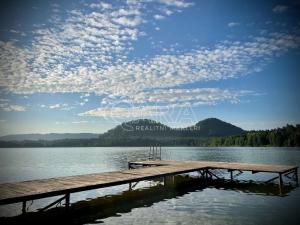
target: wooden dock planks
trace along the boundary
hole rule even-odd
[[[0,184],[0,204],[5,204],[14,203],[48,197],[88,190],[93,189],[112,186],[134,182],[155,178],[196,171],[208,169],[217,169],[236,170],[258,172],[265,172],[282,174],[293,170],[297,171],[297,166],[269,165],[242,163],[216,162],[209,161],[160,161],[151,161],[131,162],[129,166],[144,166],[137,169],[132,169],[121,171],[108,172],[73,176],[55,178],[9,183]]]
[[[284,173],[294,169],[298,166],[282,165],[260,164],[241,163],[227,162],[205,161],[173,161],[169,160],[171,161],[144,161],[132,162],[131,164],[135,165],[152,166],[157,165],[155,166],[172,165],[181,167],[186,165],[184,164],[191,165],[192,165],[196,167],[207,167],[213,169],[224,169],[233,170],[254,171],[261,172],[280,173]]]

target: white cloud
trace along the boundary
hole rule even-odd
[[[88,90],[87,83],[104,78],[100,75],[100,71],[113,65],[119,65],[126,60],[128,54],[133,48],[130,44],[140,36],[145,35],[145,32],[140,29],[140,24],[148,22],[143,19],[148,12],[146,8],[148,1],[137,3],[139,2],[127,2],[121,2],[118,6],[105,3],[91,4],[88,11],[84,8],[70,11],[66,11],[67,19],[50,20],[48,25],[37,25],[35,30],[32,31],[33,36],[32,43],[26,44],[21,47],[12,42],[4,42],[0,41],[0,86],[7,90],[15,93],[56,92],[70,92],[65,89],[71,89],[75,90],[74,87],[82,86],[77,92],[86,92],[83,90]],[[159,4],[163,5],[166,11],[169,7],[175,9],[188,7],[193,4],[177,0],[178,1],[158,1]],[[34,86],[39,83],[38,88],[32,89],[31,81],[34,81]],[[57,90],[60,85],[64,85],[63,89]],[[81,80],[83,76],[87,76],[85,81]],[[154,14],[159,12],[159,10],[152,13]],[[57,8],[59,6],[55,5],[53,7]]]
[[[159,20],[161,20],[165,18],[165,16],[160,15],[156,14],[155,16],[154,14],[154,19]]]
[[[196,105],[211,104],[215,104],[219,102],[226,101],[238,101],[239,97],[247,95],[254,94],[249,91],[234,91],[225,89],[213,88],[196,88],[194,89],[161,89],[149,92],[146,91],[138,93],[131,98],[130,100],[135,103],[140,103],[147,102],[159,104],[163,103],[172,104],[176,103],[180,105],[183,104]]]
[[[287,11],[288,7],[284,5],[277,5],[271,10],[275,13],[282,13],[286,11]]]
[[[21,112],[26,111],[26,108],[24,106],[18,105],[9,105],[8,108],[4,109],[6,111],[12,111]]]
[[[177,101],[181,104],[187,102],[192,105],[207,104],[214,104],[224,101],[236,102],[240,97],[251,93],[218,89],[214,88],[188,90],[179,88],[180,86],[203,81],[220,80],[233,78],[259,71],[274,58],[291,49],[299,48],[300,38],[298,34],[280,33],[264,34],[242,43],[228,41],[219,43],[211,47],[201,47],[192,49],[183,53],[170,52],[143,59],[128,60],[127,56],[132,49],[132,43],[140,37],[143,32],[141,24],[149,22],[144,19],[170,14],[194,4],[179,0],[153,0],[163,5],[159,10],[155,11],[148,17],[145,14],[146,3],[132,1],[119,7],[105,3],[90,5],[93,10],[74,10],[67,13],[67,17],[64,22],[55,21],[52,27],[38,27],[33,32],[34,37],[32,43],[21,47],[12,42],[6,42],[0,41],[0,86],[5,91],[19,94],[42,93],[86,93],[80,96],[80,105],[84,105],[88,100],[89,94],[101,95],[103,104],[112,104],[116,102],[155,103],[170,105]],[[104,115],[111,113],[115,116],[119,116],[127,108],[118,107],[113,111],[101,108],[82,113],[81,115]],[[137,114],[142,112],[148,115],[156,115],[152,108],[132,107],[127,114]],[[61,103],[48,106],[40,106],[46,108],[68,110],[72,107]],[[236,26],[240,23],[230,22],[229,27]]]
[[[194,5],[194,3],[183,1],[185,0],[158,0],[158,2],[165,4],[169,6],[174,6],[180,8],[184,8],[189,7],[193,5]]]
[[[5,103],[1,103],[0,105],[0,109],[1,111],[10,112],[21,112],[26,111],[26,108],[25,107],[20,105],[16,105]]]
[[[0,84],[5,90],[17,93],[28,93],[43,92],[47,93],[66,92],[77,92],[94,93],[102,95],[122,95],[126,97],[147,89],[166,88],[176,87],[180,85],[201,81],[226,79],[244,75],[260,70],[263,66],[275,57],[291,49],[299,47],[300,41],[300,36],[283,33],[276,33],[261,37],[257,37],[250,41],[244,43],[234,42],[221,43],[212,48],[201,48],[192,50],[183,54],[174,54],[158,55],[147,61],[143,60],[137,61],[124,61],[121,63],[108,65],[102,68],[95,67],[81,66],[68,70],[62,64],[57,64],[51,68],[45,68],[41,65],[29,68],[26,59],[28,57],[27,52],[17,48],[9,43],[0,42],[0,55],[1,61],[0,69],[1,73]],[[40,74],[39,71],[45,71]]]
[[[73,124],[82,124],[89,123],[89,121],[83,120],[79,121],[72,121]]]
[[[91,116],[109,118],[133,118],[142,117],[140,118],[147,117],[163,115],[165,113],[159,110],[161,109],[161,108],[157,106],[142,106],[140,107],[127,107],[129,108],[121,107],[101,108],[94,109],[80,114],[78,115],[83,116]]]
[[[169,16],[173,14],[173,11],[172,11],[168,9],[163,9],[163,12],[167,15]]]
[[[98,3],[99,4],[95,3],[90,4],[90,7],[93,9],[103,9],[101,10],[106,9],[112,9],[112,5],[108,3],[102,2]]]
[[[163,116],[172,109],[177,108],[183,108],[204,105],[211,105],[226,101],[234,103],[239,102],[241,97],[254,94],[253,92],[247,91],[234,91],[215,88],[197,88],[195,89],[167,89],[169,90],[162,89],[151,92],[141,92],[135,95],[128,101],[120,101],[110,105],[106,103],[106,107],[91,110],[78,114],[81,116],[92,116],[108,118],[129,118]],[[146,103],[150,104],[152,105],[143,105]],[[118,105],[124,105],[121,107]]]
[[[138,25],[142,22],[142,19],[140,17],[128,18],[124,16],[116,18],[114,18],[113,21],[118,24],[123,26],[134,27]]]
[[[228,27],[235,27],[240,25],[240,23],[236,22],[230,22],[229,24],[228,22]]]
[[[56,104],[54,105],[50,105],[49,108],[51,109],[60,108],[62,106],[60,104]]]
[[[82,101],[78,104],[81,106],[85,105],[88,101],[89,102],[88,96],[89,97],[90,97],[90,93],[85,93],[81,95],[80,96],[80,101]]]
[[[82,99],[90,97],[90,93],[85,93],[81,95],[80,94],[80,99]]]
[[[0,84],[5,90],[15,93],[21,93],[25,94],[38,92],[53,93],[59,92],[68,93],[93,93],[105,96],[122,97],[126,99],[131,99],[134,95],[149,90],[153,92],[157,89],[168,88],[173,88],[186,84],[203,81],[227,79],[242,76],[259,71],[274,58],[291,49],[299,48],[300,38],[298,35],[285,33],[274,33],[258,37],[243,43],[237,42],[226,42],[220,43],[210,48],[201,48],[192,50],[182,54],[168,54],[156,56],[147,60],[124,61],[116,64],[111,64],[101,68],[90,66],[75,68],[68,70],[61,64],[57,64],[51,68],[44,68],[46,72],[42,73],[38,73],[43,66],[28,68],[26,60],[23,60],[27,53],[19,49],[9,43],[0,42],[1,73]]]
[[[74,108],[73,106],[69,106],[69,104],[65,103],[59,103],[52,105],[47,105],[49,106],[45,105],[41,105],[40,107],[42,108],[55,109],[68,111]]]

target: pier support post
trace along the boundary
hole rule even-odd
[[[283,174],[279,173],[279,178],[278,176],[279,180],[279,194],[282,195],[282,188],[283,184],[282,175]]]
[[[129,182],[129,191],[133,190],[132,189],[132,184],[133,183]]]
[[[164,175],[163,180],[163,185],[166,186],[166,177]]]
[[[281,188],[283,184],[282,175],[283,174],[279,173],[279,184]]]
[[[70,201],[70,193],[67,193],[65,196],[65,205],[66,211],[69,211]]]
[[[204,173],[205,181],[205,185],[207,185],[207,184],[208,180],[207,182],[208,178],[208,169],[205,169]]]
[[[26,201],[23,201],[22,204],[22,214],[25,214],[26,212]]]
[[[230,178],[232,182],[233,179],[233,170],[230,170]]]

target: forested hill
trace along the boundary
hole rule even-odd
[[[212,136],[217,137],[228,136],[232,135],[241,134],[243,131],[243,129],[229,123],[223,121],[216,118],[209,118],[198,122],[195,126],[200,128],[198,132],[199,136],[203,136],[207,137]]]
[[[234,135],[240,134],[244,131],[242,129],[231,124],[215,118],[209,118],[198,122],[192,126],[181,128],[172,128],[161,123],[153,120],[143,119],[135,120],[123,123],[108,131],[100,136],[100,138],[137,138],[166,137],[218,137]]]

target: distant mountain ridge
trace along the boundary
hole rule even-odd
[[[8,135],[0,137],[0,140],[3,141],[16,141],[33,140],[31,141],[45,140],[49,141],[65,139],[87,139],[98,138],[99,136],[99,134],[91,133],[50,133],[48,134],[24,134]]]
[[[54,147],[112,147],[116,146],[121,147],[128,146],[150,146],[156,144],[163,146],[196,146],[200,147],[233,146],[237,146],[241,147],[248,146],[254,147],[258,146],[269,147],[300,147],[300,124],[292,125],[287,124],[285,127],[268,130],[261,130],[243,131],[239,134],[227,136],[219,136],[222,135],[236,133],[242,129],[214,118],[210,118],[199,122],[194,126],[178,129],[174,129],[157,122],[148,120],[142,120],[130,121],[117,126],[103,134],[100,134],[98,138],[84,139],[72,139],[42,140],[6,141],[0,140],[0,148],[13,148]],[[197,124],[203,128],[198,130]]]
[[[38,134],[26,134],[8,135],[0,137],[0,141],[37,141],[41,140],[46,141],[51,141],[67,139],[113,139],[128,138],[132,139],[137,138],[165,138],[188,137],[222,137],[241,134],[244,130],[238,127],[226,122],[216,118],[209,118],[198,122],[193,126],[186,127],[182,128],[172,128],[159,122],[153,120],[147,119],[141,119],[125,122],[113,128],[102,134],[88,133],[60,133]]]

